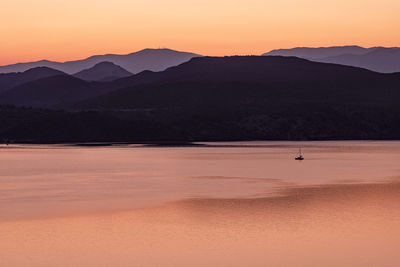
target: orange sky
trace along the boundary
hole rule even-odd
[[[93,54],[116,53],[129,53],[145,48],[167,47],[173,49],[209,55],[259,54],[275,48],[287,48],[297,46],[323,46],[353,44],[365,46],[400,46],[400,0],[392,0],[267,0],[117,0],[1,0],[0,15],[1,19],[0,32],[0,65],[18,62],[45,59],[63,61],[84,58]]]

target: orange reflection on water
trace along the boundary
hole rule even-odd
[[[81,216],[0,222],[0,266],[394,266],[398,266],[400,262],[398,250],[400,243],[400,183],[394,183],[317,186],[289,189],[281,196],[268,198],[196,199],[174,202],[155,208],[147,208],[124,212],[113,212]]]

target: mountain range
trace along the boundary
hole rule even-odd
[[[20,63],[4,66],[0,66],[0,73],[23,72],[30,69],[38,67],[46,67],[61,71],[68,74],[74,74],[87,69],[91,68],[95,65],[102,62],[111,62],[119,66],[132,73],[137,73],[145,70],[158,71],[162,71],[169,67],[174,66],[187,61],[191,58],[201,56],[193,53],[182,52],[169,49],[145,49],[140,51],[125,55],[109,54],[92,56],[88,58],[81,60],[62,62],[57,62],[45,60],[25,63]]]
[[[274,56],[278,55],[283,56],[293,56],[325,63],[334,63],[339,64],[359,67],[378,72],[387,73],[400,72],[400,47],[395,47],[391,48],[379,47],[365,48],[357,46],[344,46],[340,47],[322,47],[318,48],[302,47],[287,49],[281,49],[273,50],[262,55],[267,56]]]
[[[146,72],[127,78],[131,85],[121,89],[115,90],[108,94],[85,102],[84,109],[109,109],[166,108],[186,106],[191,107],[204,104],[220,106],[229,104],[238,105],[245,103],[250,106],[268,104],[271,99],[300,101],[302,99],[308,100],[317,98],[321,101],[363,101],[380,101],[386,95],[382,93],[390,89],[390,97],[384,101],[400,101],[400,74],[382,74],[358,68],[331,64],[318,63],[294,57],[286,57],[274,56],[268,57],[246,56],[236,56],[232,57],[208,57],[194,58],[189,61],[178,66],[170,68],[162,72]]]
[[[61,71],[72,75],[92,68],[97,64],[105,62],[109,62],[123,69],[127,72],[135,74],[146,70],[155,71],[162,71],[170,67],[178,65],[185,62],[194,57],[199,57],[202,55],[186,52],[182,52],[169,49],[145,49],[140,51],[125,55],[108,54],[104,55],[97,55],[81,60],[62,62],[58,62],[43,60],[34,62],[20,63],[4,66],[0,66],[0,73],[14,73],[23,72],[30,69],[38,67],[46,67]],[[299,47],[288,49],[276,49],[262,55],[265,56],[293,56],[325,63],[333,63],[364,68],[378,72],[387,73],[400,72],[400,47],[394,47],[391,48],[379,47],[364,48],[359,46],[337,46],[335,47]],[[114,77],[110,76],[107,79],[121,78],[118,75]],[[95,78],[96,81],[100,80]]]
[[[64,73],[42,78],[18,85],[0,94],[0,118],[3,127],[0,131],[0,137],[30,142],[119,141],[127,142],[150,141],[247,140],[283,140],[370,139],[400,139],[400,73],[384,74],[360,68],[336,64],[315,62],[295,57],[277,56],[234,56],[230,57],[195,57],[186,62],[159,72],[147,71],[108,82],[86,81]]]
[[[357,93],[359,100],[366,97],[369,91],[365,89],[386,86],[397,88],[396,78],[398,74],[382,74],[354,67],[319,63],[293,57],[272,56],[266,57],[251,56],[237,57],[198,57],[161,72],[144,71],[140,73],[104,83],[110,72],[103,73],[96,70],[111,68],[128,75],[124,70],[111,63],[101,63],[93,68],[72,76],[55,71],[53,76],[41,78],[19,85],[0,94],[0,104],[10,104],[20,106],[55,108],[94,109],[108,109],[117,110],[122,109],[155,108],[163,106],[170,108],[174,105],[184,105],[193,106],[198,102],[224,104],[228,103],[237,94],[236,102],[242,99],[256,103],[264,99],[266,93],[271,99],[280,96],[291,86],[299,89],[288,94],[287,98],[300,98],[320,95],[322,90],[321,100],[325,99],[329,92],[331,100],[338,94],[344,94],[344,89],[348,95]],[[257,95],[253,98],[246,94],[252,88],[256,88],[261,95]],[[27,72],[50,71],[46,68],[38,68]],[[378,95],[374,98],[379,99],[380,90],[370,91]],[[90,81],[95,79],[104,81],[100,82]],[[86,76],[85,80],[76,78]],[[219,94],[212,93],[217,90]],[[331,93],[332,88],[336,91]]]

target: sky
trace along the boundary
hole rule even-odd
[[[44,59],[63,61],[85,58],[92,55],[109,53],[126,54],[146,48],[168,48],[214,56],[260,54],[276,48],[289,48],[299,46],[324,46],[341,45],[380,46],[400,46],[400,0],[394,0],[212,0],[49,0],[1,0],[0,13],[0,65]]]

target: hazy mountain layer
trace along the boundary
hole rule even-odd
[[[334,63],[364,68],[378,72],[387,73],[400,72],[400,48],[385,48],[381,47],[365,48],[354,46],[346,46],[342,47],[303,48],[281,49],[271,51],[263,55],[270,55],[293,56],[326,63]]]
[[[183,63],[194,57],[201,56],[196,54],[176,51],[168,49],[145,49],[140,51],[125,55],[109,54],[92,56],[86,59],[73,61],[64,62],[64,63],[45,60],[35,62],[21,63],[4,66],[0,66],[0,73],[22,72],[35,67],[47,67],[59,70],[69,74],[73,74],[92,67],[97,64],[103,62],[111,62],[119,66],[132,73],[137,73],[145,70],[160,71],[164,70],[169,67]]]

